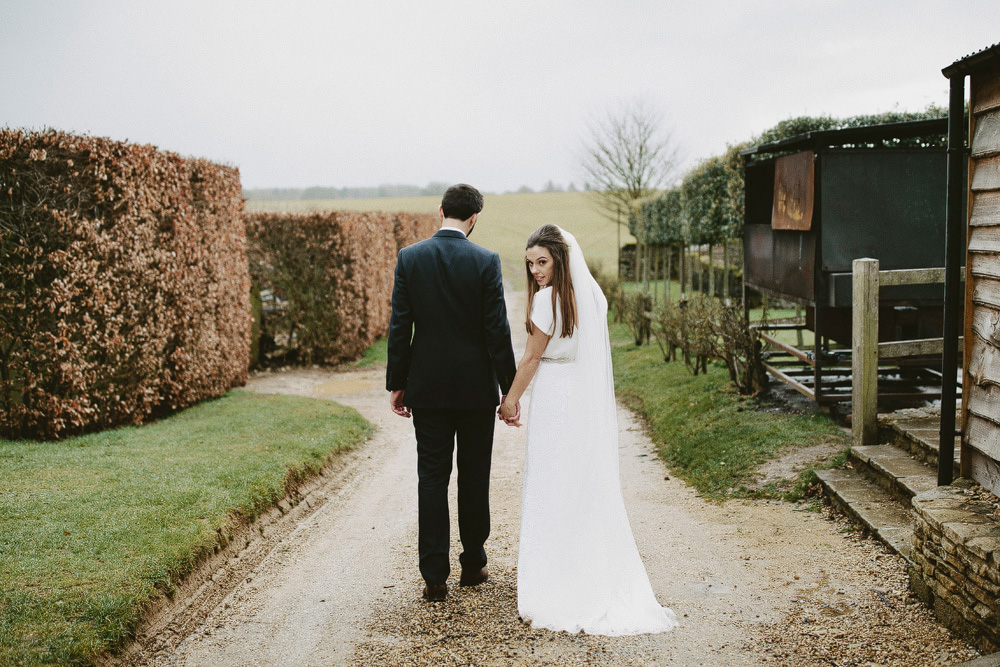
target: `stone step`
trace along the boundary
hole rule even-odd
[[[866,478],[888,492],[905,506],[909,506],[911,498],[918,493],[937,487],[937,470],[914,458],[907,452],[893,445],[883,444],[868,446],[857,446],[850,449],[849,458],[857,471],[861,472]]]
[[[940,420],[940,412],[925,408],[917,408],[897,411],[893,413],[879,415],[879,443],[891,444],[905,450],[926,463],[936,470],[938,465],[940,436],[939,430]],[[955,460],[957,464],[961,445],[961,437],[955,436],[954,449]]]
[[[911,560],[911,539],[913,531],[913,525],[911,513],[892,498],[889,493],[866,479],[859,472],[849,469],[832,469],[830,470],[817,470],[816,474],[820,481],[827,496],[834,505],[859,522],[873,535],[907,560]]]

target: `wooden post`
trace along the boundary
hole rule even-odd
[[[879,260],[863,258],[853,260],[852,348],[852,446],[877,444],[877,409],[878,329]]]

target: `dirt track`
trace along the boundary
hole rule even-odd
[[[875,544],[844,532],[846,523],[782,502],[708,503],[666,471],[640,425],[626,410],[620,410],[622,484],[634,532],[658,599],[677,613],[681,627],[661,635],[609,639],[534,631],[518,622],[514,589],[524,430],[497,426],[491,494],[493,529],[487,548],[493,578],[478,589],[453,589],[448,601],[435,606],[422,602],[416,562],[416,456],[411,423],[390,413],[380,369],[335,374],[319,369],[256,376],[249,384],[251,391],[291,393],[335,400],[355,408],[376,425],[377,432],[325,491],[326,502],[302,521],[218,604],[186,610],[185,615],[201,620],[184,640],[161,638],[159,651],[140,662],[158,666],[441,664],[512,665],[531,664],[670,665],[840,664],[949,665],[974,655],[937,625],[930,614],[907,594],[903,563]],[[457,545],[453,550],[453,572],[457,572]]]

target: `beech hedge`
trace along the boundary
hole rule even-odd
[[[221,394],[246,382],[250,339],[250,287],[239,170],[139,145],[51,130],[36,132],[0,128],[0,435],[11,438],[53,438],[125,424],[134,424]]]
[[[365,349],[388,330],[393,279],[397,253],[400,248],[432,235],[439,224],[436,216],[372,212],[323,211],[312,213],[288,213],[254,212],[246,215],[251,277],[262,295],[260,365],[285,365],[336,364],[358,358]]]

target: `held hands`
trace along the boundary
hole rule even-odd
[[[403,404],[405,392],[405,390],[395,390],[391,392],[390,399],[390,407],[394,413],[405,418],[411,418],[411,410]]]
[[[505,395],[498,410],[498,419],[502,420],[506,425],[511,426],[519,427],[522,425],[520,421],[520,401],[510,402]]]

